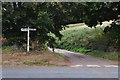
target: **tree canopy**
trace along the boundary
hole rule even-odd
[[[49,33],[53,33],[57,37],[58,37],[60,40],[62,36],[60,33],[61,30],[65,28],[67,24],[80,23],[84,23],[88,25],[90,27],[94,27],[98,24],[102,24],[103,21],[106,21],[113,20],[115,24],[115,22],[119,17],[118,18],[119,13],[120,3],[118,2],[97,2],[99,3],[92,2],[94,3],[88,2],[81,2],[77,3],[65,2],[67,3],[62,2],[56,3],[58,2],[37,2],[39,3],[31,2],[6,2],[2,3],[2,24],[3,28],[2,33],[3,31],[3,37],[7,38],[11,44],[17,43],[21,44],[25,42],[25,33],[21,32],[20,29],[24,27],[30,27],[35,28],[38,30],[32,34],[31,35],[31,40],[36,40],[40,43],[46,44],[44,43],[48,42],[51,46],[52,45],[55,43],[55,39],[53,36],[49,35]],[[109,27],[105,30],[110,31],[109,29]],[[119,33],[119,29],[117,27],[118,32],[117,34]],[[116,30],[116,27],[114,27],[111,29],[115,28],[114,30]],[[119,37],[119,44],[120,42],[120,35]],[[118,40],[118,37],[117,38]]]

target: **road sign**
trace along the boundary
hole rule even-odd
[[[36,29],[32,28],[28,28],[30,27],[26,28],[21,28],[21,31],[26,31],[27,33],[27,52],[29,52],[29,39],[30,31],[36,31]]]

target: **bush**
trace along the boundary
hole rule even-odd
[[[109,43],[110,45],[109,35],[107,35],[103,32],[105,27],[88,28],[79,28],[79,27],[75,29],[71,29],[60,32],[63,34],[63,37],[60,42],[59,40],[56,41],[57,43],[56,47],[59,48],[68,50],[77,52],[89,54],[90,52],[90,55],[96,56],[109,59],[112,60],[116,60],[118,55],[118,53],[114,54],[115,50],[113,47],[115,46],[110,46]],[[107,54],[109,53],[110,55]],[[110,54],[111,53],[113,54]]]
[[[116,52],[112,53],[112,54],[100,51],[96,51],[98,50],[94,51],[93,51],[89,53],[86,53],[92,56],[104,58],[105,59],[114,60],[118,61],[118,56],[119,52]]]
[[[78,29],[74,30],[62,31],[63,37],[60,43],[60,41],[56,41],[59,43],[55,46],[58,48],[60,48],[69,49],[69,50],[73,48],[75,48],[79,49],[77,48],[81,49],[83,48],[95,50],[95,49],[104,50],[106,47],[107,46],[106,39],[104,39],[103,34],[103,27],[99,27],[101,28],[95,28],[97,29],[93,28],[89,29],[90,28]]]
[[[1,47],[2,49],[2,51],[13,51],[14,49],[14,47],[12,46],[5,46]]]

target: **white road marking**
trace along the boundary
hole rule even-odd
[[[101,67],[103,66],[97,65],[85,65],[88,67]],[[102,65],[105,67],[118,67],[118,65]],[[72,67],[85,67],[82,65],[71,65],[73,66],[69,66]]]
[[[72,65],[74,66],[69,66],[72,67],[83,67],[83,65]]]
[[[103,65],[106,67],[118,67],[118,65]]]
[[[100,67],[102,66],[96,65],[85,65],[88,67]]]

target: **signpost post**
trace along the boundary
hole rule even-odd
[[[27,33],[27,52],[29,52],[29,42],[30,36],[29,38],[30,32],[31,31],[36,31],[36,29],[32,28],[28,28],[30,27],[26,28],[21,28],[21,31],[26,31]]]

